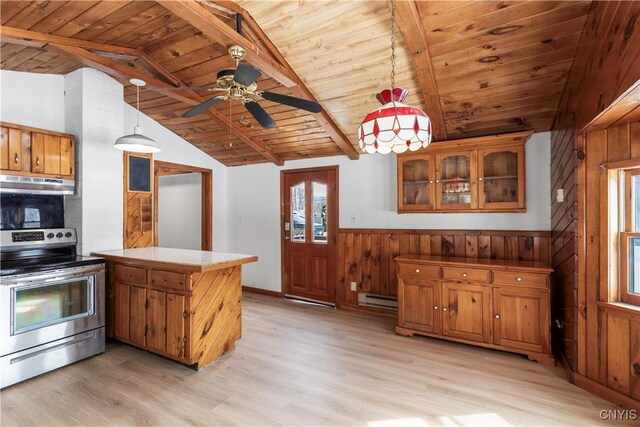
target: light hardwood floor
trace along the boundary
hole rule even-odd
[[[245,293],[243,321],[243,336],[232,353],[199,372],[138,349],[114,342],[108,343],[106,353],[8,388],[0,393],[1,422],[2,426],[19,425],[357,425],[381,426],[552,425],[594,425],[600,423],[599,412],[614,406],[568,383],[558,368],[547,368],[516,355],[427,338],[395,336],[392,320]]]

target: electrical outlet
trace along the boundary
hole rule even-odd
[[[351,282],[351,291],[357,291],[357,282]]]
[[[353,224],[357,223],[356,222],[356,215],[354,214],[352,214],[350,218],[350,222]]]
[[[556,202],[561,203],[564,201],[564,190],[562,189],[557,189],[556,192]]]

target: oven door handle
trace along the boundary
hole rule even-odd
[[[48,283],[58,281],[63,281],[95,275],[105,271],[104,266],[97,267],[93,266],[89,266],[85,267],[79,267],[71,269],[67,272],[58,271],[50,272],[44,274],[22,275],[18,275],[11,277],[3,277],[3,285],[10,286],[14,286],[23,285],[31,283]]]

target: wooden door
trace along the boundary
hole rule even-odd
[[[119,282],[115,286],[115,304],[114,302],[115,310],[115,332],[114,330],[115,337],[125,340],[129,340],[130,332],[129,320],[130,316],[130,286]]]
[[[436,156],[436,206],[438,210],[461,211],[477,208],[477,187],[476,182],[477,178],[476,151],[462,151],[445,154],[440,154]]]
[[[337,166],[294,171],[283,171],[281,178],[282,193],[281,197],[282,205],[283,269],[283,287],[287,295],[335,304],[336,258],[338,218],[337,176],[338,172]]]
[[[22,135],[22,131],[18,129],[8,128],[7,133],[8,139],[7,143],[8,159],[8,170],[13,171],[23,171],[23,164],[28,153],[23,148]]]
[[[516,287],[501,287],[493,289],[493,309],[494,343],[502,346],[529,351],[543,353],[550,353],[550,348],[549,338],[550,324],[549,297],[548,292]]]
[[[166,352],[166,332],[167,328],[166,319],[166,293],[161,291],[149,289],[148,292],[148,302],[146,316],[147,333],[146,336],[146,346],[151,349],[157,350],[162,352]]]
[[[418,330],[430,333],[440,333],[441,314],[440,299],[440,283],[435,281],[426,280],[414,278],[400,278],[398,288],[399,323],[401,327]]]
[[[510,210],[525,208],[525,177],[524,146],[498,148],[478,150],[478,205],[479,209],[497,210],[501,209]]]
[[[402,157],[398,157],[398,212],[432,211],[435,207],[435,158],[431,155],[419,155],[421,156]]]
[[[147,306],[146,289],[138,286],[130,286],[129,315],[129,341],[142,346],[146,346],[145,337],[147,328],[146,325],[146,310]]]
[[[479,342],[491,342],[491,321],[490,288],[486,286],[462,283],[443,282],[442,287],[442,327],[443,335]]]
[[[31,132],[31,172],[40,174],[44,172],[45,152],[44,147],[44,134],[35,132]]]
[[[166,293],[166,352],[171,355],[184,358],[188,357],[187,349],[188,349],[187,341],[187,336],[185,332],[186,307],[185,302],[185,296],[171,293]]]

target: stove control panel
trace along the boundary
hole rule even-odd
[[[13,247],[22,247],[26,246],[33,247],[45,247],[49,245],[75,245],[77,242],[75,229],[62,228],[60,229],[30,229],[14,230],[0,230],[0,246],[4,251]]]
[[[44,232],[40,231],[36,231],[34,232],[12,232],[12,242],[24,242],[43,241],[45,240],[44,236]]]

